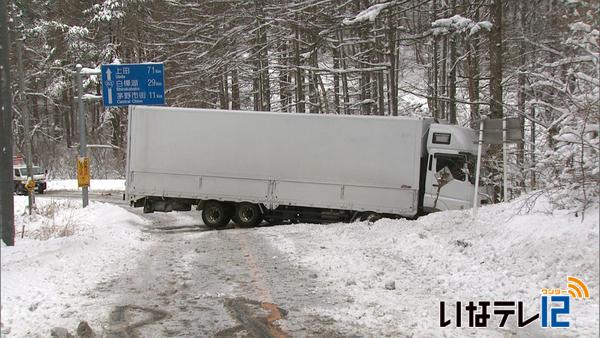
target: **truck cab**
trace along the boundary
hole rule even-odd
[[[448,210],[458,210],[471,208],[474,195],[477,153],[477,146],[474,141],[476,132],[472,129],[454,125],[436,124],[431,124],[427,135],[426,146],[428,156],[426,161],[423,203],[423,212],[430,212]],[[484,203],[488,200],[484,194],[480,194],[479,203]]]

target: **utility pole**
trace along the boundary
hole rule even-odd
[[[32,163],[32,146],[31,142],[32,140],[29,111],[25,89],[23,65],[22,40],[21,36],[15,39],[16,46],[17,68],[18,75],[19,93],[20,100],[22,104],[21,110],[23,119],[26,162],[28,181],[33,180]],[[33,190],[28,188],[28,196],[29,214],[31,215],[34,203]]]
[[[79,153],[80,159],[85,159],[87,155],[86,130],[85,117],[84,105],[83,100],[83,86],[81,73],[82,69],[82,65],[77,63],[76,68],[76,80],[78,88],[78,111],[80,135]],[[88,204],[89,199],[88,194],[88,187],[83,185],[82,190],[82,202],[84,209]]]
[[[6,0],[0,0],[0,187],[4,187],[0,191],[0,234],[4,243],[8,246],[14,246],[15,229],[14,228],[14,212],[13,189],[8,187],[13,187],[12,148],[12,113],[11,100],[10,77],[10,67],[9,58],[10,44],[8,34],[8,27],[7,4]]]

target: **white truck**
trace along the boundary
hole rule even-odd
[[[181,108],[152,106],[131,106],[129,110],[126,197],[133,206],[144,207],[144,212],[201,209],[202,218],[207,227],[224,227],[231,220],[241,226],[255,226],[265,219],[268,223],[349,221],[382,217],[414,217],[420,214],[438,210],[470,208],[473,200],[476,153],[474,129],[435,123],[430,119],[391,117],[305,114]]]
[[[22,194],[24,195],[28,193],[26,186],[28,182],[28,170],[23,157],[19,156],[13,156],[13,178],[14,192],[17,194]],[[31,166],[32,174],[32,178],[35,183],[35,189],[39,194],[43,194],[47,187],[46,178],[47,172],[38,166]]]

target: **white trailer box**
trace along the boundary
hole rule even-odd
[[[425,137],[430,121],[420,119],[389,117],[252,112],[163,107],[131,106],[129,114],[129,133],[127,173],[127,195],[132,202],[148,196],[256,203],[270,209],[285,205],[364,211],[414,216],[418,208],[421,158],[425,156]]]

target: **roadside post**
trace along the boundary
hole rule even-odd
[[[477,158],[476,171],[475,186],[472,213],[473,218],[477,217],[479,202],[479,189],[480,171],[482,151],[483,140],[484,128],[484,115],[478,124],[480,125],[478,137],[478,145]]]
[[[90,185],[91,172],[89,159],[87,156],[87,148],[92,146],[87,146],[86,135],[86,126],[85,122],[86,116],[84,106],[84,100],[88,101],[93,100],[100,99],[100,96],[87,94],[83,95],[83,76],[97,76],[101,74],[100,70],[96,68],[92,69],[88,68],[84,68],[79,64],[76,66],[75,77],[77,88],[78,111],[80,134],[80,139],[79,156],[77,159],[77,173],[78,187],[82,188],[82,197],[83,207],[87,206],[89,202],[88,190]]]
[[[86,115],[84,111],[83,95],[82,70],[82,65],[77,63],[76,68],[76,80],[78,88],[78,112],[80,135],[79,153],[78,164],[78,170],[79,168],[79,163],[85,160],[87,155],[86,132],[86,125],[85,121]],[[82,188],[82,204],[84,208],[88,205],[89,201],[88,190],[89,185],[81,185],[77,184]],[[78,172],[78,184],[79,182],[79,169]]]
[[[25,160],[27,171],[28,184],[33,181],[32,160],[33,155],[32,152],[32,146],[31,141],[32,141],[30,117],[29,112],[27,98],[25,92],[25,86],[23,66],[22,37],[17,37],[15,42],[16,44],[17,70],[18,75],[19,95],[22,104],[21,108],[23,120],[25,151]],[[28,195],[28,212],[31,216],[33,207],[35,203],[33,190],[27,187]]]

